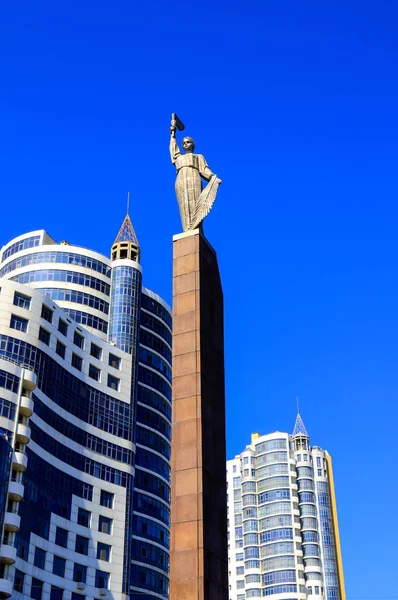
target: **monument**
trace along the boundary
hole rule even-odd
[[[221,180],[211,171],[202,155],[194,153],[194,141],[187,136],[182,140],[183,154],[176,143],[176,130],[185,128],[177,116],[172,115],[170,149],[171,159],[177,170],[176,193],[184,232],[173,237],[173,398],[171,508],[170,600],[228,600],[228,557],[226,479],[223,301],[222,289],[216,254],[204,235],[201,224],[213,205]],[[203,188],[202,177],[208,183]]]

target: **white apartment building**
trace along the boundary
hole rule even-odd
[[[327,452],[316,446],[310,447],[308,434],[299,413],[292,434],[277,432],[266,435],[252,434],[251,442],[244,451],[227,462],[229,559],[229,600],[238,600],[272,595],[276,600],[345,600],[344,584],[331,459]]]

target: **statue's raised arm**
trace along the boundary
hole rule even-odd
[[[176,120],[172,119],[172,124],[170,128],[170,134],[171,132],[170,141],[170,155],[172,163],[175,164],[176,160],[179,155],[181,155],[181,151],[176,140],[176,128],[175,121]]]
[[[173,113],[170,130],[170,154],[172,163],[176,165],[177,175],[175,189],[179,207],[183,229],[185,231],[196,229],[210,211],[214,202],[221,180],[211,171],[202,155],[194,153],[195,145],[193,139],[185,136],[182,141],[182,147],[186,154],[182,154],[176,140],[176,129],[183,130],[184,126],[177,116]],[[203,188],[202,178],[209,183]]]

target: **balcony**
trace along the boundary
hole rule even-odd
[[[12,545],[6,544],[2,544],[0,548],[0,563],[12,565],[15,562],[16,558],[16,548]]]
[[[24,495],[24,486],[22,483],[18,482],[11,481],[9,484],[8,490],[9,498],[14,501],[20,502],[23,499]]]
[[[19,451],[15,451],[13,454],[12,465],[13,470],[22,472],[26,471],[27,467],[28,459],[27,455],[23,452]]]
[[[4,527],[6,531],[15,532],[19,531],[20,525],[21,516],[15,512],[11,512],[7,511],[5,512],[4,521]]]
[[[32,399],[30,397],[22,395],[21,398],[20,404],[19,411],[20,414],[26,417],[30,417],[33,413],[34,407],[34,403]]]
[[[29,442],[31,438],[31,431],[28,425],[26,425],[22,423],[18,423],[17,426],[16,437],[16,441],[25,444],[29,443]]]
[[[2,578],[0,578],[0,597],[1,599],[5,599],[11,597],[13,589],[13,581],[10,576],[7,575]]]
[[[25,367],[23,375],[23,387],[28,390],[31,391],[35,389],[37,384],[37,376],[33,371],[27,370]]]

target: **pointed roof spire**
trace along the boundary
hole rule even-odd
[[[140,246],[129,215],[130,201],[130,193],[128,193],[127,202],[127,212],[123,222],[120,228],[117,236],[112,246],[111,255],[111,260],[128,259],[138,262],[140,262]]]
[[[303,435],[307,437],[309,437],[308,433],[306,429],[302,419],[300,413],[298,413],[292,435],[295,436],[299,435]]]
[[[139,245],[138,240],[136,235],[130,218],[128,214],[127,214],[124,220],[116,238],[114,244],[121,242],[131,242],[138,247]]]

